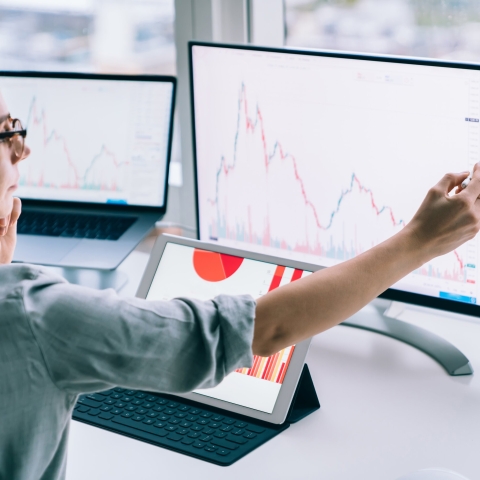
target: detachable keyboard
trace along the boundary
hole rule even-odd
[[[135,221],[136,217],[126,217],[102,215],[78,214],[74,214],[30,211],[25,210],[19,218],[17,230],[19,234],[82,238],[108,240],[117,240]]]
[[[289,423],[277,426],[258,421],[208,406],[170,395],[162,395],[120,388],[115,388],[111,390],[80,396],[73,412],[73,419],[131,437],[149,443],[163,447],[213,463],[224,466],[230,465],[287,428]]]

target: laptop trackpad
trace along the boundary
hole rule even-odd
[[[14,261],[19,261],[27,263],[47,264],[58,264],[82,239],[53,237],[32,235],[18,235],[17,245],[15,250]]]

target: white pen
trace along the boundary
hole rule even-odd
[[[471,180],[473,175],[473,170],[469,175],[461,184],[462,189],[465,189],[467,187]]]

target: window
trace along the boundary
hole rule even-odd
[[[430,57],[463,61],[480,62],[480,2],[476,0],[285,0],[286,11],[287,45],[391,54]]]
[[[59,70],[112,73],[152,73],[171,74],[175,72],[174,15],[174,0],[0,0],[0,61],[3,69]]]

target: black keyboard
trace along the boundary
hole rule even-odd
[[[230,465],[288,427],[289,423],[277,426],[256,421],[212,407],[169,395],[161,395],[120,388],[115,388],[111,390],[80,396],[73,412],[73,419],[102,428],[213,463],[224,466]]]
[[[136,217],[127,217],[100,215],[78,214],[68,214],[47,212],[27,211],[22,212],[18,222],[17,231],[19,234],[79,238],[110,240],[118,240],[123,233],[135,222]]]

